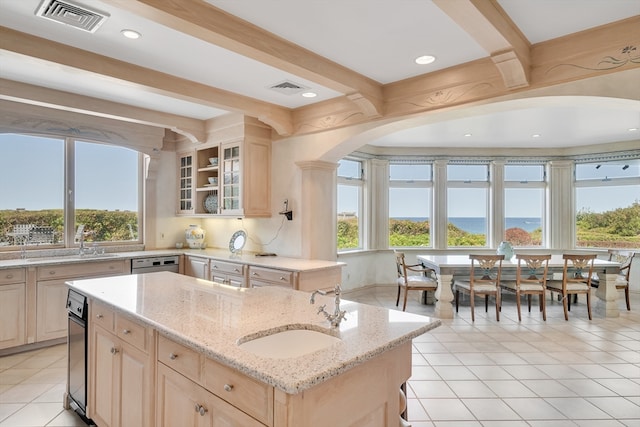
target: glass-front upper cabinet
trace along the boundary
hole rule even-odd
[[[194,213],[193,208],[193,157],[194,157],[193,153],[184,153],[178,155],[178,206],[177,213],[184,214]]]
[[[222,146],[223,159],[222,160],[222,210],[230,214],[235,213],[241,209],[242,186],[241,179],[241,146],[239,142]]]

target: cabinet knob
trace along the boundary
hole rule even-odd
[[[254,276],[257,276],[259,274],[256,272],[252,272],[253,277]]]
[[[175,360],[178,356],[177,354],[171,353],[170,352],[169,357],[171,360]]]
[[[13,278],[13,274],[8,274],[5,276],[8,280],[9,279]]]
[[[110,350],[111,354],[115,355],[116,354],[120,351],[119,350],[117,347],[112,347]]]
[[[130,333],[130,330],[126,329],[125,329],[121,332],[126,335]]]
[[[223,388],[226,392],[231,392],[233,390],[234,386],[229,384],[225,384]]]
[[[51,270],[53,271],[49,271],[50,276],[51,275],[55,275],[56,274],[55,270]]]
[[[96,317],[98,319],[102,319],[104,316],[101,314],[97,314]]]
[[[280,280],[283,281],[285,281],[285,277],[281,276],[280,275]]]
[[[218,266],[214,264],[214,266],[213,264],[211,268],[214,269],[218,269]]]
[[[236,268],[234,268],[235,273],[236,272],[239,272],[240,270]]]
[[[209,411],[201,405],[196,403],[195,407],[195,411],[201,415],[202,416],[203,416]]]

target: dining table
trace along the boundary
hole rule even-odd
[[[471,261],[468,255],[417,255],[417,259],[423,266],[434,270],[438,284],[435,294],[435,316],[442,319],[453,318],[454,312],[452,303],[454,298],[452,286],[455,277],[468,277],[470,273]],[[600,259],[595,258],[593,273],[599,277],[599,285],[595,293],[596,297],[595,314],[604,317],[619,317],[620,313],[618,306],[618,292],[615,286],[616,279],[621,265],[619,262]],[[548,265],[549,271],[548,276],[557,275],[560,279],[564,266],[564,260],[561,254],[553,254]],[[515,278],[518,261],[514,256],[513,258],[502,261],[502,277],[511,277]]]

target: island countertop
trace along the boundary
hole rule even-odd
[[[158,333],[198,351],[210,358],[290,394],[296,394],[342,373],[374,357],[398,346],[440,325],[438,319],[343,300],[340,307],[348,312],[338,328],[332,329],[325,317],[317,313],[318,306],[326,303],[328,312],[334,308],[334,296],[317,296],[315,306],[309,303],[309,293],[276,287],[240,288],[219,284],[169,272],[156,272],[144,274],[78,280],[67,282],[70,287],[93,299],[100,301],[156,329]],[[294,358],[276,359],[258,356],[238,346],[238,341],[248,336],[258,337],[274,331],[297,328],[311,329],[324,332],[339,338],[340,342],[318,351]]]

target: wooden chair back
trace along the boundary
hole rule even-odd
[[[564,264],[562,285],[563,283],[563,291],[566,291],[571,284],[586,284],[589,289],[590,287],[593,274],[594,261],[598,255],[594,254],[563,254]]]
[[[475,285],[494,285],[499,288],[502,268],[502,262],[504,259],[504,255],[477,255],[473,254],[468,257],[471,259],[470,284],[471,288]]]
[[[523,254],[516,254],[516,259],[518,260],[516,282],[518,287],[523,284],[532,284],[541,285],[544,289],[546,286],[547,277],[548,271],[548,264],[552,254],[533,255]]]

